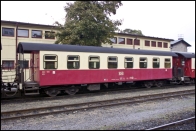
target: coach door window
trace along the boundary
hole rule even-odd
[[[141,68],[147,68],[147,58],[140,58],[140,65],[139,63],[140,67]]]
[[[159,68],[160,64],[160,59],[158,58],[153,58],[153,68]]]
[[[118,57],[113,56],[109,56],[108,59],[108,68],[117,68],[117,63],[118,65],[117,58]]]
[[[67,64],[67,68],[70,69],[79,69],[80,64],[79,66],[80,59],[79,61],[79,56],[68,56],[68,57],[67,61],[68,59]]]
[[[125,68],[133,68],[133,58],[131,57],[125,57]]]
[[[57,64],[58,58],[57,60],[57,55],[44,55],[44,69],[57,69]]]
[[[165,61],[165,68],[171,68],[171,62],[170,58],[166,58]]]
[[[100,58],[97,56],[89,56],[89,69],[99,69],[100,67]]]

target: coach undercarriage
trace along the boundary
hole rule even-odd
[[[95,84],[85,84],[75,85],[57,86],[39,87],[39,85],[37,82],[27,81],[29,82],[24,82],[22,86],[22,89],[20,89],[20,85],[19,85],[16,83],[2,83],[1,92],[1,98],[4,98],[13,97],[17,95],[21,95],[22,93],[25,95],[38,95],[42,93],[44,93],[52,97],[56,96],[62,93],[65,93],[69,95],[74,95],[78,92],[82,90],[95,91],[100,90],[103,88],[113,88],[116,86],[123,86],[130,87],[133,85],[139,85],[143,87],[150,88],[154,86],[156,87],[160,87],[164,86],[167,82],[173,84],[193,84],[195,83],[195,79],[188,77],[182,77],[178,78],[174,78],[170,80],[151,80],[145,81],[127,82],[120,82]]]

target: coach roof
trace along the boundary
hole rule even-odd
[[[29,53],[33,51],[60,51],[77,52],[89,52],[104,53],[108,53],[125,54],[138,54],[151,55],[168,56],[177,56],[174,52],[168,51],[161,51],[143,50],[135,49],[111,48],[105,47],[87,46],[72,45],[62,44],[52,44],[38,43],[34,43],[20,42],[18,46],[17,51],[19,53]]]
[[[176,52],[175,50],[175,53],[179,54],[186,58],[195,58],[195,53],[187,52]]]

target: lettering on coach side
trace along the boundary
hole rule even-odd
[[[124,75],[124,73],[125,72],[121,71],[120,70],[119,75]]]

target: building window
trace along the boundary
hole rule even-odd
[[[70,69],[79,69],[80,65],[80,61],[79,56],[68,56],[67,63],[67,68]]]
[[[109,56],[108,59],[108,68],[117,68],[117,57],[115,56]]]
[[[2,69],[8,69],[9,70],[14,69],[14,60],[2,60]]]
[[[22,61],[24,60],[18,60],[18,64],[19,68],[25,68],[23,69],[29,68],[29,61],[27,60]]]
[[[17,32],[18,37],[29,37],[29,30],[25,29],[18,29]]]
[[[151,47],[156,47],[156,41],[151,41]]]
[[[139,64],[140,68],[147,68],[147,58],[140,58],[140,63]]]
[[[112,38],[110,39],[112,43],[113,44],[117,44],[117,37]]]
[[[164,44],[164,48],[168,48],[168,43],[162,43]]]
[[[89,59],[89,69],[99,69],[100,67],[100,60],[99,56],[90,56]]]
[[[55,32],[47,31],[45,31],[45,39],[55,39]]]
[[[118,37],[118,44],[125,44],[125,38],[122,38]]]
[[[42,31],[40,30],[32,30],[31,34],[32,36],[32,38],[42,38]]]
[[[150,41],[145,40],[145,46],[150,46]]]
[[[128,38],[127,39],[127,45],[132,45],[133,44],[133,40]]]
[[[3,26],[2,31],[2,36],[14,36],[14,28],[4,28]]]
[[[50,54],[52,55],[44,55],[44,66],[43,64],[44,68],[45,69],[57,69],[57,65],[58,59],[57,55],[53,54],[55,55]]]
[[[158,42],[158,47],[162,47],[162,42]]]
[[[170,58],[166,58],[165,61],[165,65],[164,63],[165,67],[166,68],[171,68],[171,63]]]
[[[159,68],[160,64],[160,59],[158,58],[153,58],[153,68]]]
[[[134,45],[140,45],[140,40],[136,39],[134,41]]]
[[[133,58],[131,57],[125,57],[125,68],[133,68]]]

